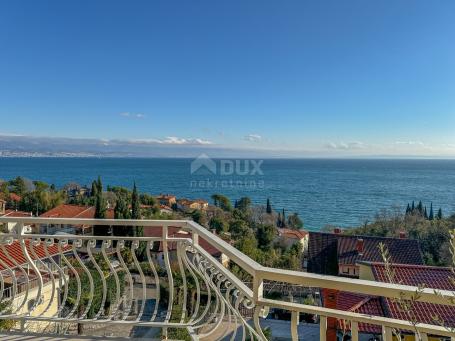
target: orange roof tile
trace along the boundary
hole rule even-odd
[[[4,270],[6,268],[4,264],[12,268],[17,267],[12,260],[21,265],[27,263],[25,256],[19,241],[15,240],[11,245],[3,245],[3,248],[0,247],[0,258],[2,262],[0,262],[0,270]],[[29,240],[25,240],[25,245],[28,253],[33,260],[47,258],[43,242],[36,246],[31,245]],[[57,244],[52,245],[47,247],[49,254],[52,256],[56,255],[60,253]],[[66,246],[61,248],[65,252],[71,250],[71,245]],[[37,256],[36,258],[31,251],[31,247],[35,252]],[[2,249],[4,248],[7,251],[6,252]]]
[[[78,218],[93,219],[95,216],[95,206],[83,206],[64,204],[62,204],[40,215],[40,217],[55,218]],[[106,219],[114,219],[114,209],[106,209]]]

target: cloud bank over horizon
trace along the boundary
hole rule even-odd
[[[70,156],[123,157],[195,157],[203,153],[207,153],[214,157],[271,157],[275,158],[324,157],[416,157],[455,158],[455,144],[432,145],[419,141],[395,141],[385,144],[377,144],[360,141],[331,141],[321,145],[316,145],[298,148],[285,148],[261,144],[262,139],[261,135],[251,134],[244,137],[249,141],[255,143],[250,146],[235,146],[222,144],[203,138],[170,136],[161,138],[113,139],[54,137],[34,136],[0,133],[0,156]]]

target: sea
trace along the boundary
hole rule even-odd
[[[441,207],[444,215],[455,214],[455,160],[405,159],[222,159],[211,159],[204,155],[196,159],[174,158],[75,158],[68,157],[30,158],[0,158],[0,179],[8,180],[20,175],[32,180],[41,180],[59,187],[71,182],[89,186],[94,179],[101,176],[104,185],[132,187],[135,182],[140,191],[155,194],[165,193],[193,199],[200,198],[210,200],[213,193],[221,193],[234,201],[246,196],[251,198],[254,204],[264,205],[269,198],[273,208],[280,211],[284,210],[286,215],[296,212],[304,222],[304,228],[311,230],[318,230],[328,225],[346,228],[356,226],[373,219],[377,213],[383,210],[405,210],[407,203],[421,201],[429,208],[432,202],[435,211]]]

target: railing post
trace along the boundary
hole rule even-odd
[[[193,231],[192,232],[192,239],[193,245],[199,245],[199,234],[198,234]]]
[[[358,322],[354,321],[351,321],[351,337],[352,341],[357,341],[359,340],[358,331]]]
[[[320,323],[319,321],[320,327],[320,341],[326,341],[327,337],[326,332],[327,334],[327,317],[325,316],[320,316]]]
[[[253,278],[253,298],[255,305],[263,296],[263,279],[261,274],[257,272],[256,272]]]
[[[393,336],[392,329],[390,327],[382,326],[382,331],[383,341],[393,341]]]
[[[299,312],[297,311],[292,311],[291,314],[291,335],[292,341],[298,341],[298,332],[299,316]]]

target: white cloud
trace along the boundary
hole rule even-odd
[[[424,146],[425,144],[421,141],[396,141],[395,144],[400,145],[417,146]]]
[[[257,134],[249,134],[245,136],[244,135],[244,140],[246,140],[252,142],[258,142],[262,140],[262,136]]]
[[[329,149],[342,150],[355,150],[368,148],[366,144],[360,141],[353,141],[347,143],[343,142],[334,143],[336,142],[330,142],[325,145],[325,147]]]
[[[133,113],[127,112],[123,112],[119,114],[121,115],[119,116],[127,117],[125,118],[141,119],[146,117],[146,115],[142,113]]]
[[[181,138],[173,136],[172,136],[161,139],[139,139],[129,140],[128,142],[136,144],[151,144],[172,145],[210,145],[214,143],[211,141],[199,138]]]

